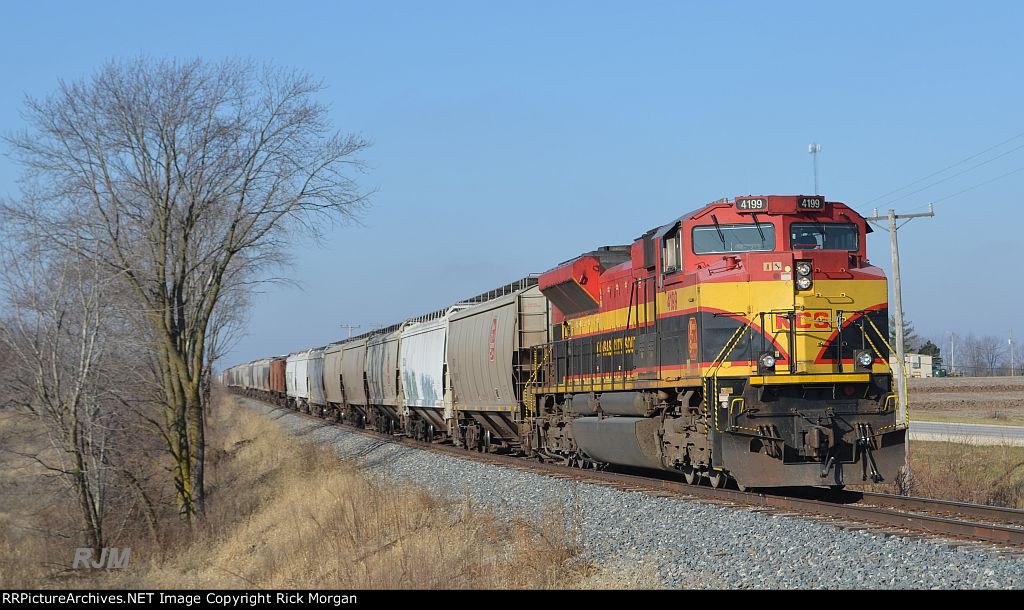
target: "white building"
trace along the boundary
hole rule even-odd
[[[911,378],[926,377],[933,377],[933,356],[909,352],[905,354],[905,363],[907,376]],[[896,372],[898,365],[898,361],[894,354],[890,358],[890,367]]]

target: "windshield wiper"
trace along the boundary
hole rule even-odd
[[[763,246],[764,245],[765,239],[764,234],[762,230],[758,221],[756,213],[751,215],[760,237]]]
[[[723,248],[726,248],[726,241],[716,216],[712,213],[711,217],[715,225],[716,230],[719,237],[722,243]]]

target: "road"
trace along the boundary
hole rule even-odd
[[[1011,445],[1024,446],[1024,426],[1006,426],[998,425],[911,421],[910,430],[910,440],[957,442],[980,445]]]

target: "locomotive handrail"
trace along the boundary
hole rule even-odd
[[[878,335],[880,340],[884,343],[891,353],[895,351],[870,317],[862,314],[861,319],[867,319],[868,322]],[[909,427],[909,397],[905,398],[901,395],[898,399],[897,405],[901,400],[904,403],[905,419],[904,423],[905,427]],[[906,369],[905,362],[899,359],[899,353],[896,358],[901,361],[899,363],[905,380],[909,377]],[[869,337],[867,337],[872,347],[881,360],[881,354]]]
[[[535,382],[539,372],[547,362],[550,350],[549,346],[545,346],[542,350],[544,355],[540,362],[535,364],[534,368],[530,377],[524,385],[523,396],[524,400],[528,399],[526,394],[530,394],[529,399],[526,403],[527,411],[527,417],[532,419],[535,414],[535,400],[533,396],[531,387]]]
[[[723,347],[709,369],[709,374],[704,377],[706,386],[706,380],[711,380],[711,389],[715,396],[715,400],[717,401],[717,387],[718,373],[728,356],[739,342],[738,339],[750,326],[750,320],[744,319],[744,323],[740,325]],[[710,388],[705,387],[703,394],[705,435],[707,438],[708,430],[707,422],[708,418],[707,407],[708,409],[708,389]],[[718,411],[717,402],[715,403],[714,415],[715,421],[715,432],[721,432],[718,425]]]

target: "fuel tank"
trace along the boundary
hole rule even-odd
[[[572,420],[572,432],[577,444],[583,452],[591,458],[598,461],[643,468],[663,469],[657,433],[659,420],[655,418],[631,417],[583,417]]]

